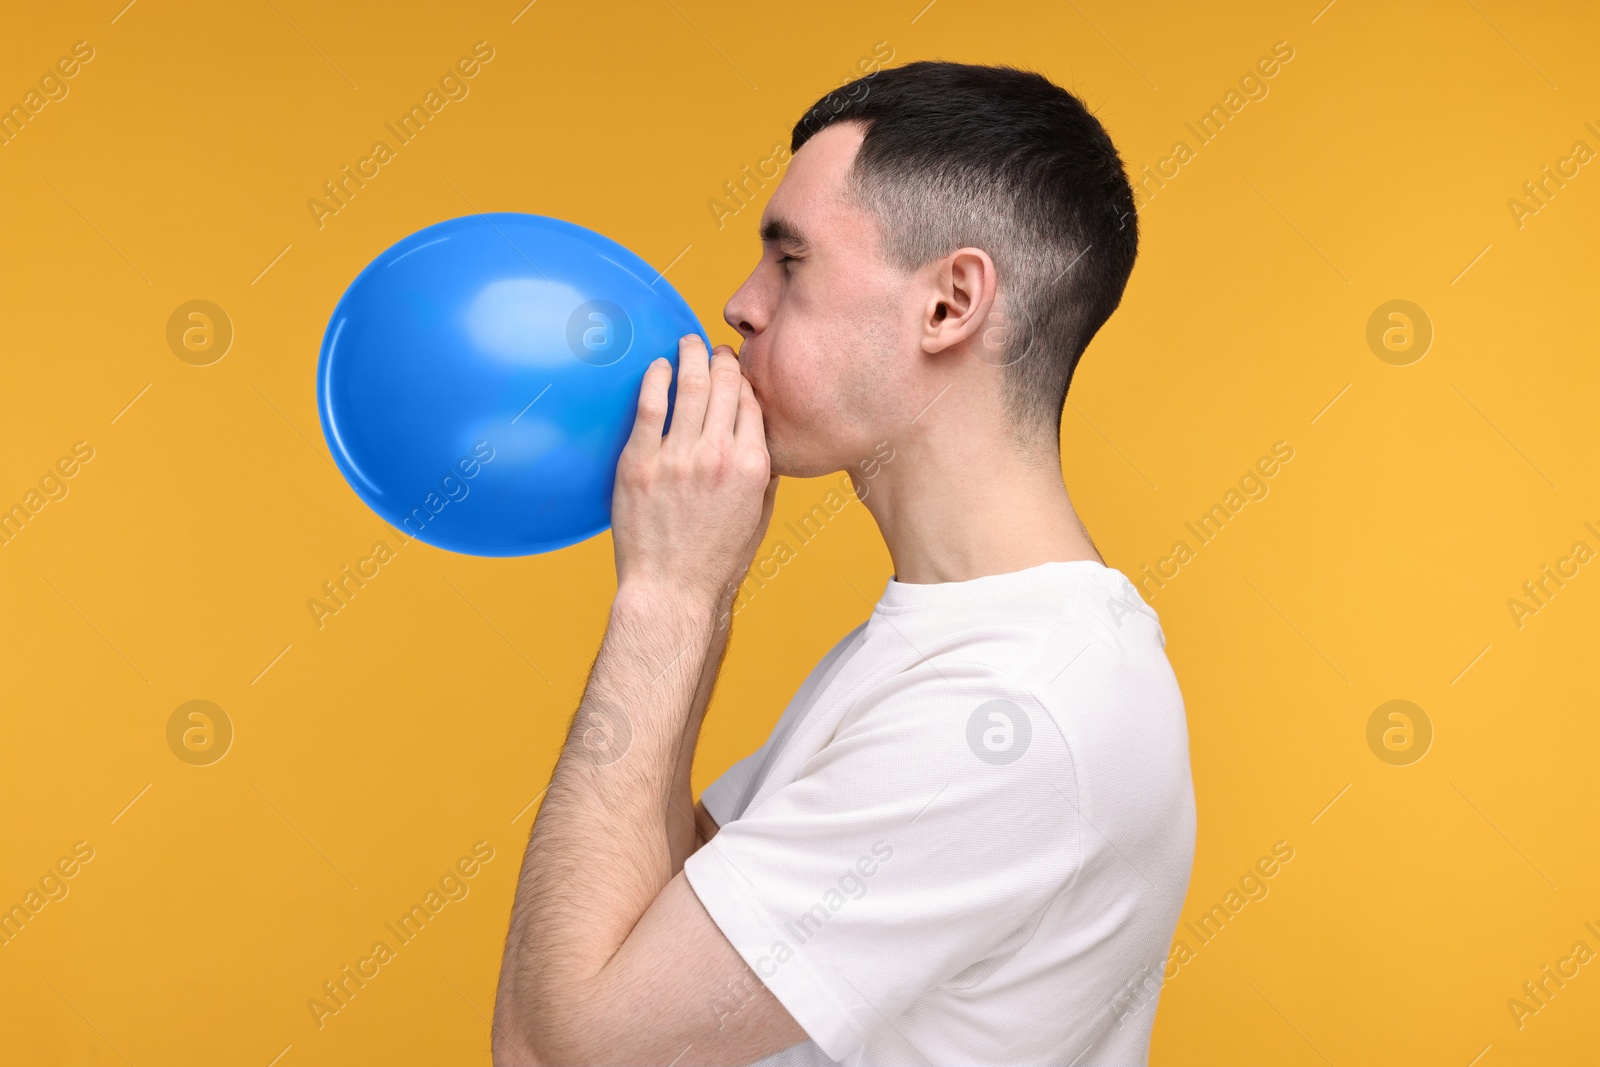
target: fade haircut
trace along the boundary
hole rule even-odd
[[[823,96],[792,129],[791,152],[831,124],[854,121],[866,128],[847,181],[850,193],[881,225],[883,258],[903,270],[914,271],[962,247],[980,247],[994,260],[1002,298],[1004,401],[1020,440],[1054,427],[1056,435],[1073,373],[1086,346],[1119,304],[1137,253],[1137,214],[1124,166],[1107,132],[1076,96],[1039,74],[1011,67],[924,61],[876,71]]]

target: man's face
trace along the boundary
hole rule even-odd
[[[796,153],[762,216],[762,257],[750,275],[725,306],[724,319],[741,334],[740,364],[761,406],[774,474],[812,478],[851,467],[908,422],[916,410],[918,363],[914,357],[915,309],[907,305],[909,276],[882,261],[879,252],[879,228],[874,219],[846,197],[845,179],[863,135],[861,126],[842,122],[821,130]]]

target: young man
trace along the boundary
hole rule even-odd
[[[492,1040],[496,1064],[1144,1064],[1156,1001],[1193,858],[1195,817],[1184,710],[1156,616],[1121,572],[1106,567],[1069,502],[1059,462],[1059,417],[1077,358],[1119,301],[1137,250],[1131,191],[1112,141],[1076,98],[1038,75],[1007,68],[918,63],[881,71],[828,95],[793,129],[793,160],[761,219],[762,259],[724,309],[742,351],[683,339],[672,424],[663,437],[670,366],[660,359],[644,375],[635,427],[620,462],[613,507],[618,589],[606,635],[528,844],[501,972]],[[895,568],[875,609],[815,666],[761,749],[736,764],[691,808],[690,763],[728,635],[730,605],[767,528],[777,476],[815,477],[843,470],[880,528]]]

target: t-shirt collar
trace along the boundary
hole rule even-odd
[[[962,581],[931,583],[902,583],[892,576],[888,579],[876,610],[897,613],[926,607],[949,608],[1005,600],[1027,599],[1028,594],[1041,592],[1070,577],[1111,574],[1105,564],[1092,560],[1066,561],[1051,561],[1018,571],[987,575]]]

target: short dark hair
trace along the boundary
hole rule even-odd
[[[1019,430],[1058,428],[1073,373],[1086,346],[1118,305],[1136,257],[1138,234],[1133,194],[1120,156],[1103,126],[1077,97],[1039,74],[1013,67],[925,61],[877,70],[822,97],[792,129],[791,152],[829,125],[853,120],[867,126],[850,174],[854,194],[881,224],[885,259],[913,271],[961,247],[983,248],[995,262],[1005,303],[1006,405]],[[1018,325],[1026,338],[1020,348],[1012,348]]]

